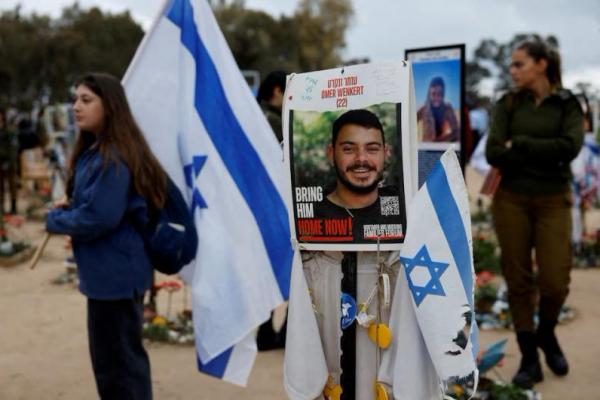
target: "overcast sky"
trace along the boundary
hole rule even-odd
[[[392,0],[352,0],[355,12],[353,22],[347,33],[347,48],[344,53],[345,58],[369,57],[372,61],[401,59],[406,48],[425,47],[459,43],[465,43],[467,47],[467,58],[471,58],[473,51],[482,38],[492,38],[500,42],[510,40],[515,33],[534,32],[544,35],[553,34],[558,37],[563,59],[563,75],[565,86],[569,87],[578,81],[588,81],[600,90],[600,0]],[[147,29],[151,24],[164,0],[79,0],[80,5],[85,8],[94,5],[106,10],[117,12],[129,9],[134,18]],[[23,5],[23,12],[49,13],[54,16],[59,15],[62,7],[72,4],[74,0],[0,0],[0,10],[13,8],[18,2]],[[246,0],[247,8],[261,9],[275,16],[292,13],[298,4],[298,0]]]

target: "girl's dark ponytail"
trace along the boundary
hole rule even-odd
[[[536,61],[543,59],[547,61],[546,75],[552,87],[558,88],[562,88],[561,67],[561,60],[560,55],[557,50],[551,48],[541,41],[539,39],[534,41],[528,41],[522,42],[516,46],[516,49],[523,50]]]

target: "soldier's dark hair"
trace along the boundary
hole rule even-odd
[[[558,51],[550,47],[543,42],[538,40],[534,40],[530,41],[525,41],[516,45],[515,50],[523,50],[537,62],[543,59],[547,61],[546,75],[551,85],[560,88],[562,87],[561,70],[561,60]]]

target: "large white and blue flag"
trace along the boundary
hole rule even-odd
[[[124,84],[132,110],[152,149],[173,180],[188,197],[198,230],[199,244],[196,260],[184,269],[183,275],[192,288],[194,330],[199,367],[202,371],[241,385],[245,384],[256,355],[255,328],[270,317],[271,310],[288,298],[293,251],[291,245],[287,211],[281,195],[284,181],[281,150],[267,122],[235,62],[206,0],[169,0],[145,37],[124,78]]]
[[[382,366],[382,379],[393,385],[395,399],[418,398],[437,399],[442,397],[442,393],[437,387],[453,380],[478,382],[477,362],[478,344],[473,301],[474,277],[471,226],[467,191],[455,151],[449,150],[440,158],[424,184],[412,200],[408,209],[406,238],[401,251],[400,259],[404,272],[397,281],[395,296],[400,296],[392,303],[391,331],[400,332],[400,338],[384,356]],[[412,340],[407,340],[406,328],[413,326],[417,322],[420,334],[412,334]],[[409,362],[407,355],[413,356]]]

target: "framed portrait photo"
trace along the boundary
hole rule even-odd
[[[414,78],[417,122],[418,164],[419,186],[423,183],[436,162],[447,149],[452,149],[456,151],[464,170],[465,157],[464,150],[466,142],[464,116],[465,104],[464,100],[465,86],[465,44],[452,45],[424,48],[409,49],[405,51],[405,57],[412,65]]]
[[[416,182],[415,165],[416,159],[416,144],[409,133],[414,122],[409,110],[411,102],[410,66],[405,63],[392,64],[366,64],[291,76],[285,93],[284,114],[284,144],[285,164],[288,175],[290,222],[293,227],[293,238],[301,249],[359,251],[400,249],[406,232],[406,216],[407,202],[412,196]]]

